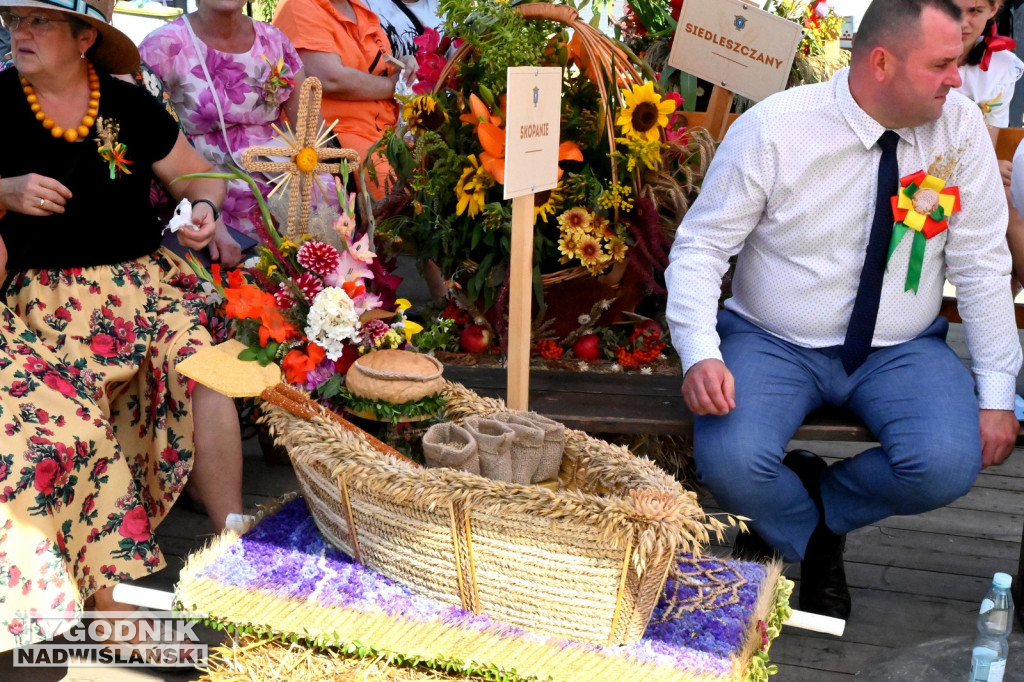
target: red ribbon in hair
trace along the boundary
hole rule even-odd
[[[996,26],[994,22],[989,35],[984,40],[986,48],[979,65],[982,71],[987,71],[989,67],[992,53],[1003,50],[1012,50],[1016,48],[1017,44],[1013,39],[1005,36],[998,35],[996,31]]]

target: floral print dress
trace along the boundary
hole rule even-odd
[[[166,565],[152,534],[188,481],[193,461],[191,383],[175,371],[175,364],[209,342],[204,301],[196,278],[184,263],[163,249],[153,254],[112,266],[29,271],[15,276],[8,291],[7,307],[0,307],[0,650],[42,639],[46,633],[19,616],[19,612],[66,612],[70,618],[96,589],[149,574]]]
[[[256,39],[247,53],[227,53],[210,48],[197,37],[194,42],[185,18],[181,17],[149,34],[139,46],[142,59],[161,80],[186,134],[196,149],[219,171],[228,171],[231,166],[239,166],[243,150],[251,146],[281,146],[271,124],[281,125],[282,107],[295,91],[294,76],[303,65],[289,39],[278,29],[264,22],[252,21]],[[256,238],[252,217],[257,204],[248,185],[240,180],[229,181],[221,213],[226,225]],[[321,176],[328,191],[326,199],[316,189],[313,193],[314,207],[322,202],[336,208],[332,177]],[[258,172],[251,172],[265,197],[270,191],[272,178]],[[220,104],[227,130],[222,130],[216,102]],[[214,87],[207,80],[199,59],[204,61]]]

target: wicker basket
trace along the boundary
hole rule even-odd
[[[316,523],[327,539],[357,560],[427,596],[535,632],[598,645],[631,643],[641,639],[677,551],[698,551],[708,539],[706,518],[692,493],[649,461],[578,431],[568,431],[557,490],[498,482],[450,469],[425,469],[380,453],[362,436],[325,419],[303,420],[271,407],[266,417],[281,443],[287,448]],[[468,416],[507,410],[501,401],[481,398],[460,385],[449,383],[447,417],[456,422]]]

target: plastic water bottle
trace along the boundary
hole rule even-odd
[[[968,682],[1002,682],[1005,670],[1008,651],[1008,639],[1013,627],[1014,608],[1010,590],[1012,579],[1010,575],[1001,572],[994,575],[992,585],[981,604],[977,624],[979,633],[972,649],[971,673]]]

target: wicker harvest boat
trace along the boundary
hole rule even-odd
[[[568,431],[557,489],[497,482],[450,469],[427,469],[380,452],[363,436],[326,419],[304,420],[272,407],[266,417],[279,443],[287,448],[317,526],[330,542],[360,562],[426,596],[524,629],[573,641],[602,645],[634,643],[643,635],[677,552],[698,553],[720,522],[706,517],[693,494],[649,461],[578,431]],[[481,398],[458,384],[446,384],[446,418],[454,420],[508,410],[501,401]]]

